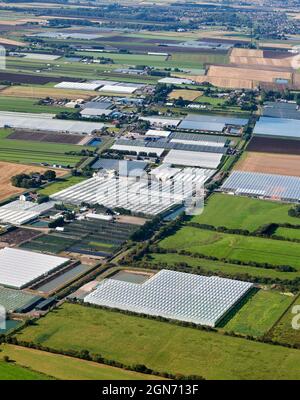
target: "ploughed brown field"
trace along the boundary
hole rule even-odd
[[[284,175],[291,176],[300,176],[300,155],[273,154],[269,153],[265,153],[247,152],[243,158],[238,162],[235,168],[237,170],[245,171],[250,172],[256,172],[274,174]]]
[[[51,132],[22,131],[16,130],[7,137],[7,139],[24,140],[43,142],[53,143],[70,144],[78,144],[84,137],[84,136],[72,134],[53,133]]]
[[[11,245],[19,245],[24,242],[31,240],[36,237],[41,235],[40,231],[30,229],[18,228],[11,231],[0,235],[0,246]]]
[[[0,81],[9,81],[15,83],[39,84],[42,84],[40,85],[46,84],[50,82],[54,82],[69,81],[76,81],[76,79],[70,78],[51,77],[43,76],[38,76],[26,74],[22,74],[6,72],[0,72]]]
[[[37,166],[31,166],[19,164],[10,163],[6,162],[0,162],[0,201],[23,192],[26,191],[22,188],[14,187],[11,183],[11,178],[16,175],[23,173],[28,174],[32,172],[43,172],[50,169],[46,168]],[[55,170],[58,177],[66,175],[69,172],[65,170]]]
[[[291,154],[300,155],[300,140],[277,139],[273,138],[258,137],[254,137],[250,142],[247,148],[247,151],[256,152],[270,153],[283,154]]]

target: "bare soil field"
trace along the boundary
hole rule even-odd
[[[53,143],[72,144],[77,144],[81,142],[84,136],[72,134],[55,133],[51,132],[22,131],[16,130],[7,137],[7,139],[24,140],[43,142]]]
[[[275,139],[274,138],[254,137],[250,142],[247,148],[247,151],[256,152],[268,153],[285,154],[289,154],[300,155],[300,140]]]
[[[200,96],[203,95],[203,91],[178,89],[180,90],[174,90],[169,94],[169,98],[172,99],[177,99],[181,97],[182,97],[183,100],[186,100],[193,101]]]
[[[73,90],[69,90],[59,89],[48,87],[43,88],[39,87],[35,88],[36,87],[20,86],[13,86],[7,88],[2,91],[2,95],[16,97],[24,97],[37,99],[41,99],[49,97],[56,99],[66,99],[75,100],[79,98],[87,100],[95,96],[95,92],[91,91]]]
[[[35,84],[39,84],[41,85],[46,84],[50,82],[61,82],[62,80],[67,81],[74,81],[77,79],[71,78],[50,77],[44,76],[38,76],[25,74],[21,74],[5,72],[0,72],[0,81],[9,81],[14,83]]]
[[[23,173],[39,172],[43,172],[50,168],[46,168],[35,166],[31,166],[19,164],[15,164],[6,162],[0,162],[0,201],[1,201],[11,196],[24,192],[24,189],[15,187],[11,184],[10,179],[14,176]],[[69,171],[63,170],[55,170],[58,177],[64,176]]]
[[[300,176],[300,155],[273,154],[267,153],[246,152],[244,156],[236,165],[234,169],[238,170],[250,172],[258,172],[263,173],[284,175],[291,176]]]
[[[10,245],[16,246],[20,244],[33,239],[41,235],[41,232],[40,232],[36,230],[20,228],[8,232],[2,235],[0,235],[0,246]]]
[[[10,45],[15,46],[20,46],[22,47],[26,45],[24,42],[17,41],[8,39],[1,37],[0,38],[0,44]]]

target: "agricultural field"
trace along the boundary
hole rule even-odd
[[[31,341],[55,349],[71,349],[79,351],[83,348],[108,358],[128,364],[143,364],[152,369],[174,373],[200,375],[207,379],[300,379],[300,354],[298,350],[249,341],[242,339],[225,336],[218,333],[205,332],[190,328],[181,327],[176,325],[122,314],[122,313],[65,303],[60,309],[50,313],[45,317],[40,319],[35,325],[26,328],[17,334],[18,339],[24,341]]]
[[[264,173],[284,175],[291,176],[300,176],[300,155],[275,154],[259,152],[260,153],[250,152],[245,152],[239,161],[236,165],[234,169],[243,171]]]
[[[27,368],[18,365],[14,363],[6,362],[0,360],[0,380],[45,380],[52,379],[47,376],[41,373],[33,371]]]
[[[40,173],[44,172],[49,168],[46,168],[31,166],[0,161],[0,201],[1,201],[7,198],[24,192],[24,189],[16,187],[11,184],[11,178],[14,176],[22,173],[29,174],[33,172],[40,172]],[[57,177],[61,177],[67,174],[67,170],[55,170]]]
[[[295,239],[300,241],[300,229],[297,229],[280,227],[278,228],[277,228],[274,234],[277,236],[279,236],[290,239],[294,240]]]
[[[226,263],[219,261],[213,261],[200,258],[196,258],[189,256],[170,253],[166,254],[150,253],[145,260],[148,263],[155,264],[161,267],[163,266],[175,268],[179,265],[182,265],[190,267],[192,272],[199,269],[205,273],[210,274],[212,273],[221,276],[236,279],[242,279],[255,282],[257,278],[263,279],[282,280],[290,282],[299,277],[299,272],[284,272],[272,269],[268,269],[250,266],[248,265],[238,265],[230,263]]]
[[[222,226],[227,228],[248,230],[252,232],[265,225],[270,223],[283,224],[288,223],[292,225],[298,225],[299,223],[298,218],[288,216],[288,211],[292,208],[292,204],[285,204],[276,202],[254,199],[247,197],[226,195],[217,193],[210,196],[202,214],[191,218],[191,222],[212,225],[218,227]]]
[[[0,235],[0,243],[5,243],[5,244],[14,246],[19,245],[22,243],[35,238],[40,235],[39,231],[21,228],[17,228]]]
[[[300,141],[284,139],[269,138],[259,137],[253,137],[247,147],[247,152],[252,152],[273,153],[283,155],[300,155]]]
[[[300,305],[300,296],[296,300],[286,312],[270,332],[270,336],[275,340],[281,343],[286,344],[290,344],[300,346],[300,330],[294,329],[292,325],[293,319],[297,315],[299,315]],[[299,318],[296,318],[296,323],[299,324]],[[295,306],[295,312],[292,311]]]
[[[87,138],[82,135],[69,134],[50,132],[43,132],[15,130],[6,138],[8,139],[36,141],[37,142],[55,143],[60,144],[77,144]]]
[[[252,296],[248,298],[246,303],[237,311],[227,323],[225,322],[222,328],[228,331],[232,331],[246,335],[261,336],[267,333],[273,326],[288,308],[291,303],[294,299],[293,297],[279,293],[279,292],[267,290],[260,290]]]
[[[22,249],[27,250],[36,251],[40,252],[47,251],[47,253],[51,253],[56,254],[61,252],[65,250],[72,245],[75,241],[71,239],[64,238],[60,236],[54,235],[43,235],[36,237],[20,246]]]
[[[198,103],[207,103],[213,106],[221,106],[225,103],[225,99],[214,97],[204,96],[200,96],[194,100]]]
[[[181,228],[173,235],[166,238],[159,242],[159,246],[164,249],[169,250],[175,249],[176,251],[184,250],[201,255],[217,257],[219,259],[236,260],[247,263],[249,262],[268,263],[276,266],[285,265],[290,265],[300,271],[300,247],[298,243],[254,237],[245,236],[234,234],[228,234],[186,226]]]
[[[38,105],[37,101],[29,98],[9,97],[1,96],[1,90],[0,93],[0,111],[20,112],[37,113],[50,113],[57,114],[68,109],[61,107],[57,107]]]
[[[55,182],[48,185],[44,188],[40,189],[39,192],[41,194],[50,196],[51,195],[79,183],[88,178],[80,176],[70,176],[63,179],[60,179]]]
[[[177,99],[181,97],[184,100],[194,101],[196,99],[200,96],[201,96],[203,92],[202,91],[194,90],[180,89],[176,89],[178,90],[174,90],[169,94],[169,98],[172,99]]]
[[[14,365],[22,370],[24,366],[29,371],[28,369],[37,371],[41,374],[52,377],[56,379],[63,380],[113,380],[117,379],[124,380],[137,380],[158,379],[154,376],[142,374],[96,363],[70,357],[22,347],[7,344],[3,344],[0,348],[0,356],[8,356],[10,360],[14,360]],[[0,377],[1,375],[1,367],[0,369]]]
[[[73,90],[67,89],[62,89],[51,87],[31,86],[27,86],[23,85],[21,86],[12,86],[2,90],[1,93],[2,96],[15,98],[16,97],[24,98],[29,99],[43,99],[49,97],[56,99],[64,99],[75,100],[79,98],[81,99],[88,100],[92,97],[96,95],[96,92],[92,91]]]
[[[81,161],[82,157],[75,155],[76,156],[64,154],[67,152],[73,151],[77,152],[88,147],[78,147],[77,145],[73,145],[46,143],[22,140],[11,140],[6,138],[12,133],[10,129],[0,129],[0,160],[4,161],[27,164],[44,163],[68,166],[74,166]]]

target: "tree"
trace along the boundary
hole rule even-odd
[[[47,170],[46,172],[45,170],[44,176],[45,180],[50,181],[54,181],[56,178],[56,172],[52,170]]]

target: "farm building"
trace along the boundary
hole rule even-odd
[[[95,83],[77,82],[65,82],[65,81],[55,85],[55,88],[65,89],[80,90],[94,91],[98,89],[101,85]]]
[[[105,92],[109,93],[109,92],[113,93],[117,93],[130,94],[134,93],[138,88],[137,86],[128,86],[120,84],[110,85],[107,84],[105,85],[99,89],[99,92]]]
[[[249,291],[253,287],[252,283],[222,278],[214,276],[209,277],[167,270],[162,270],[143,283],[139,284],[110,279],[106,279],[101,282],[94,291],[84,298],[84,302],[99,305],[140,313],[215,327],[222,318],[232,309],[234,305],[244,297]]]
[[[145,134],[146,136],[153,137],[159,137],[168,138],[170,136],[171,132],[172,131],[161,130],[149,129]]]
[[[221,136],[208,135],[202,134],[197,134],[182,132],[176,132],[172,134],[171,139],[171,143],[193,144],[195,145],[195,144],[203,146],[223,147],[227,144],[227,139]]]
[[[112,150],[123,151],[135,152],[137,154],[146,153],[147,155],[151,154],[155,154],[158,158],[159,157],[163,154],[164,150],[163,148],[157,148],[149,146],[137,145],[133,145],[132,142],[134,141],[129,141],[129,140],[125,142],[127,143],[115,143],[111,148]]]
[[[156,149],[173,150],[178,150],[196,152],[209,152],[216,153],[225,154],[227,150],[224,147],[218,146],[215,147],[213,142],[209,144],[207,143],[204,145],[200,142],[195,141],[191,144],[187,144],[185,143],[162,140],[146,141],[137,139],[135,140],[121,139],[117,139],[112,149],[117,149],[118,146],[124,146],[131,147],[131,151],[136,151],[135,148],[142,147]]]
[[[246,126],[249,120],[233,117],[220,116],[210,115],[204,115],[190,114],[180,123],[179,128],[185,130],[191,130],[209,132],[218,132],[222,133],[226,131],[226,132],[230,133],[231,128],[238,128],[241,133],[242,128]]]
[[[98,170],[103,169],[107,171],[114,171],[123,176],[139,176],[143,174],[145,169],[148,164],[142,161],[133,161],[119,160],[101,158],[95,162],[92,166],[93,169]]]
[[[176,165],[197,167],[206,168],[213,168],[213,169],[217,168],[221,161],[223,154],[221,153],[199,152],[195,151],[171,150],[164,159],[164,163]]]
[[[300,120],[296,119],[279,118],[267,117],[261,117],[257,123],[254,129],[254,135],[259,136],[271,138],[283,138],[296,139],[300,139]]]
[[[158,127],[177,127],[178,125],[181,121],[180,119],[169,118],[157,117],[140,117],[140,120],[148,121],[149,122],[151,126]]]
[[[84,108],[81,112],[80,110],[80,115],[85,118],[92,118],[104,116],[108,116],[113,113],[113,110],[108,109],[92,108]]]
[[[41,298],[28,293],[22,291],[4,287],[0,286],[0,304],[5,308],[7,312],[11,313],[16,311],[19,309],[26,309],[30,305],[41,301]]]
[[[210,170],[194,168],[182,169],[162,186],[157,180],[149,180],[147,175],[141,179],[121,177],[99,175],[66,189],[51,196],[51,198],[55,200],[73,204],[80,204],[84,202],[91,204],[101,204],[109,208],[124,208],[130,210],[134,213],[141,213],[147,215],[156,215],[166,210],[175,205],[180,204],[193,197],[196,188],[203,185],[215,172],[215,170]]]
[[[0,251],[0,284],[12,288],[21,289],[32,284],[41,278],[56,270],[69,262],[69,259],[60,257],[47,255],[13,248],[5,248]]]
[[[192,80],[188,79],[180,78],[167,77],[160,79],[158,82],[160,83],[180,85],[183,84],[193,84],[194,82]]]
[[[45,203],[39,204],[28,201],[20,201],[19,200],[3,205],[0,209],[0,221],[2,222],[9,223],[15,225],[22,225],[31,221],[35,219],[52,208],[54,207],[55,203],[50,201]]]
[[[266,117],[280,118],[293,119],[300,120],[300,111],[298,106],[297,106],[296,102],[290,103],[292,102],[267,102],[264,104],[263,111],[263,116]]]
[[[104,124],[99,122],[90,122],[70,120],[63,120],[54,118],[53,114],[34,114],[28,113],[10,112],[0,111],[0,127],[9,127],[18,129],[39,130],[44,130],[46,126],[48,131],[61,132],[78,133],[83,134],[81,133],[91,134],[92,132],[101,130],[104,126]]]
[[[299,203],[300,201],[300,178],[298,177],[269,174],[249,172],[233,171],[221,188],[222,191],[232,193],[238,195],[247,195],[253,197]]]

